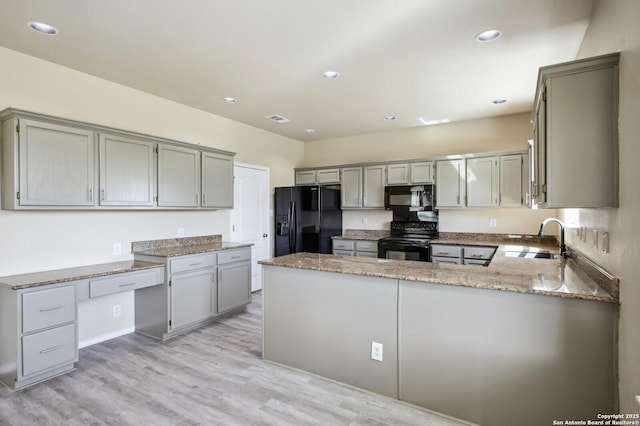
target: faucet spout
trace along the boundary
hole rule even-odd
[[[567,251],[565,243],[565,226],[563,222],[558,219],[554,218],[546,218],[541,224],[539,232],[538,237],[542,238],[544,235],[544,228],[547,223],[552,222],[559,224],[561,233],[560,254],[562,258],[567,258]]]

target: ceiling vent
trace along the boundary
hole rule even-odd
[[[275,115],[270,115],[265,117],[267,118],[278,123],[286,123],[292,121],[282,116],[273,114]]]

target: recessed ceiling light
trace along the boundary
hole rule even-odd
[[[341,74],[337,71],[327,71],[323,73],[322,72],[322,77],[326,79],[335,79],[339,78]]]
[[[501,36],[502,32],[500,30],[494,29],[490,29],[492,30],[487,30],[480,33],[476,35],[475,39],[479,42],[487,42],[495,40]]]
[[[317,131],[314,129],[308,128],[310,129],[306,129],[305,132],[311,134],[311,133],[315,133]]]
[[[424,118],[420,117],[419,116],[419,121],[424,125],[428,126],[438,124],[449,123],[450,121],[449,119],[433,120],[425,120]]]
[[[238,102],[239,101],[235,98],[231,97],[224,97],[223,100],[225,103],[234,104]]]
[[[492,99],[492,103],[497,105],[499,104],[503,104],[507,102],[507,99],[502,98],[498,98],[493,100]]]
[[[383,118],[387,121],[391,121],[396,120],[397,117],[393,116],[386,116]]]
[[[56,28],[52,26],[45,23],[33,21],[29,21],[31,22],[28,22],[28,26],[33,30],[39,33],[47,35],[55,35],[59,34],[59,30]]]

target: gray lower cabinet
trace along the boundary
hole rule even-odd
[[[222,314],[246,305],[251,302],[251,253],[250,249],[245,249],[218,253],[218,274],[217,303],[218,313]]]
[[[0,333],[2,340],[0,347],[0,379],[13,391],[64,373],[71,371],[78,359],[77,307],[76,286],[73,282],[19,290],[0,288]]]
[[[346,256],[367,257],[371,257],[378,258],[378,246],[377,241],[367,240],[356,240],[334,239],[332,244],[333,248],[333,254]]]
[[[466,246],[439,244],[431,244],[432,263],[441,263],[488,266],[497,248],[494,246]]]
[[[135,326],[137,332],[159,340],[165,340],[208,323],[223,315],[230,314],[244,308],[251,300],[250,290],[251,280],[251,249],[248,247],[197,254],[171,257],[149,256],[136,254],[135,259],[166,263],[166,281],[165,285],[137,289],[135,300]]]

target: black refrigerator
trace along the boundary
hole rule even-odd
[[[332,242],[331,237],[342,233],[342,224],[341,199],[339,187],[319,186],[296,186],[292,187],[275,187],[275,257],[298,252],[325,253],[332,253]]]

